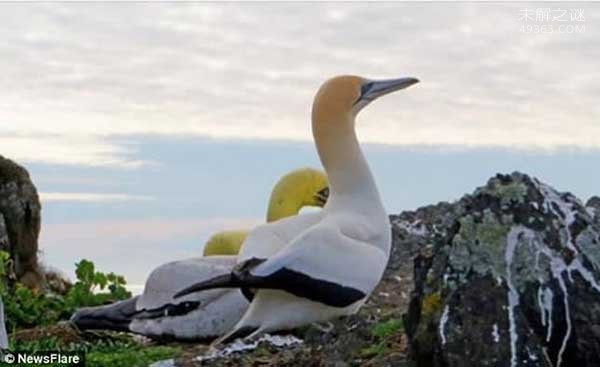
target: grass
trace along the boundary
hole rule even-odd
[[[373,326],[370,331],[372,337],[375,343],[363,349],[362,349],[360,353],[363,358],[368,358],[382,355],[388,351],[390,342],[399,332],[403,330],[403,325],[401,319],[391,319],[386,321],[380,322],[374,325]]]
[[[86,354],[86,366],[91,367],[102,367],[106,366],[115,367],[145,367],[156,361],[177,357],[181,352],[180,347],[162,346],[146,346],[138,345],[138,346],[95,348]]]

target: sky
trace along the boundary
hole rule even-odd
[[[324,80],[337,74],[356,74],[371,78],[418,77],[422,83],[375,102],[359,115],[358,133],[390,214],[463,196],[498,172],[525,171],[584,199],[600,192],[600,103],[600,3],[275,3],[0,3],[0,153],[28,167],[44,204],[40,245],[43,261],[72,277],[75,262],[82,258],[92,259],[101,270],[124,274],[131,284],[142,284],[151,269],[164,262],[199,255],[205,240],[219,229],[249,228],[263,221],[270,189],[280,176],[300,166],[320,167],[310,131],[310,107],[315,91]]]

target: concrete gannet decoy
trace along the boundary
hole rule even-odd
[[[221,335],[230,330],[241,317],[248,306],[248,302],[237,290],[225,289],[210,293],[197,294],[181,301],[174,301],[172,295],[182,287],[195,283],[200,279],[210,279],[215,276],[229,273],[236,263],[236,257],[223,255],[237,255],[240,246],[247,233],[243,231],[232,231],[219,234],[218,241],[208,242],[204,254],[210,256],[167,263],[156,268],[147,279],[142,295],[130,299],[105,306],[82,308],[73,315],[70,321],[80,329],[103,329],[132,332],[154,338],[172,338],[184,340],[210,339]],[[310,168],[303,168],[288,173],[279,180],[272,191],[266,221],[273,221],[296,214],[304,206],[324,206],[328,196],[328,185],[327,178],[323,172]],[[234,236],[226,235],[233,232]]]
[[[302,168],[290,172],[279,179],[271,193],[267,213],[266,221],[271,222],[298,214],[302,208],[309,206],[319,207],[323,207],[327,200],[329,190],[327,177],[324,172],[311,168]],[[226,230],[218,233],[210,237],[206,243],[203,252],[204,256],[221,255],[237,255],[243,242],[247,236],[250,230]]]
[[[104,306],[81,308],[71,317],[71,323],[81,330],[100,329],[131,332],[158,339],[198,340],[215,338],[222,335],[233,327],[247,309],[248,301],[237,290],[223,289],[194,295],[178,300],[173,300],[174,293],[184,284],[193,284],[200,278],[209,279],[213,277],[230,273],[236,262],[236,256],[210,256],[176,261],[164,264],[153,270],[147,280],[142,294],[129,299]]]
[[[391,242],[390,224],[368,165],[361,151],[355,132],[355,118],[363,108],[378,97],[411,86],[419,81],[413,78],[375,81],[355,76],[340,76],[329,80],[322,85],[313,101],[312,128],[317,150],[330,182],[330,197],[323,211],[294,217],[257,227],[247,238],[238,258],[238,264],[231,273],[200,282],[177,293],[174,298],[186,296],[197,292],[225,288],[240,288],[252,301],[247,311],[231,332],[216,341],[215,346],[242,337],[252,338],[260,333],[293,328],[316,322],[322,322],[336,317],[355,313],[362,305],[381,279],[389,257]]]
[[[0,350],[7,349],[8,347],[8,338],[5,321],[4,308],[3,301],[2,303],[2,299],[0,296]]]

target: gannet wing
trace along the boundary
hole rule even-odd
[[[195,284],[177,293],[176,298],[195,292],[218,288],[237,288],[276,289],[285,291],[294,295],[335,307],[345,307],[365,298],[377,284],[385,268],[387,257],[383,250],[371,245],[345,236],[336,228],[332,228],[325,225],[317,225],[307,231],[282,250],[268,259],[251,259],[239,264],[231,273]]]
[[[379,281],[387,262],[386,254],[380,249],[367,243],[346,236],[337,229],[324,224],[317,226],[298,238],[280,252],[249,271],[250,275],[268,279],[278,288],[298,296],[333,306],[347,306],[365,297],[369,294]]]

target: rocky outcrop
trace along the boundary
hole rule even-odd
[[[423,216],[434,209],[425,209],[405,216],[405,226],[422,227],[421,232],[430,246],[423,248],[415,260],[415,287],[405,320],[413,357],[420,366],[600,366],[600,229],[594,220],[592,211],[571,194],[558,192],[551,187],[525,175],[516,173],[511,175],[498,175],[481,188],[442,211],[449,217],[442,224]]]
[[[28,173],[24,168],[10,160],[0,156],[0,250],[9,252],[12,260],[16,277],[20,282],[32,288],[41,286],[43,282],[43,277],[38,265],[38,237],[40,229],[41,213],[41,207],[36,188],[31,181]]]

